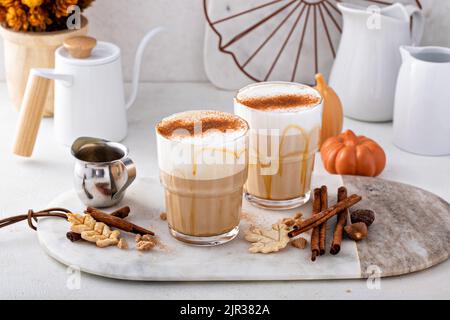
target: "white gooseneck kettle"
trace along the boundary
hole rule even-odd
[[[163,29],[159,27],[148,32],[139,45],[136,55],[134,64],[131,95],[125,101],[120,48],[114,44],[95,40],[90,37],[77,37],[69,39],[55,52],[55,69],[31,69],[20,112],[18,127],[14,149],[15,154],[26,157],[30,157],[32,153],[42,117],[45,99],[50,86],[50,81],[55,80],[55,101],[54,126],[56,138],[65,145],[71,145],[74,140],[81,136],[90,136],[118,142],[127,136],[127,110],[134,102],[137,96],[141,62],[145,48],[150,40]]]
[[[400,45],[417,45],[421,38],[424,26],[424,16],[420,9],[412,5],[403,5],[398,3],[375,10],[376,7],[363,7],[347,3],[337,3],[343,17],[343,32],[337,55],[331,73],[329,83],[339,96],[343,104],[345,116],[365,121],[392,121],[396,81],[401,62],[399,50]],[[411,16],[413,18],[412,31],[410,27]]]

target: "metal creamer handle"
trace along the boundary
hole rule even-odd
[[[114,200],[120,198],[125,190],[129,187],[136,177],[136,167],[133,161],[128,157],[125,158],[120,160],[119,160],[123,168],[127,173],[127,180],[123,186],[113,195],[112,194],[112,199]]]

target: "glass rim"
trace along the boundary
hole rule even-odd
[[[238,104],[248,110],[256,112],[275,114],[284,115],[282,114],[288,115],[297,114],[314,110],[323,104],[323,97],[318,90],[311,86],[304,84],[295,82],[283,81],[266,81],[262,82],[258,82],[247,85],[238,90],[233,99],[235,104]],[[249,107],[244,104],[240,103],[238,99],[237,99],[239,94],[251,88],[259,86],[268,85],[270,84],[285,85],[294,85],[299,87],[306,88],[314,92],[315,92],[316,96],[320,98],[319,102],[311,106],[307,107],[298,108],[298,110],[286,111],[262,110]]]
[[[242,134],[232,139],[226,140],[220,145],[225,145],[229,143],[232,143],[247,136],[250,129],[248,122],[243,118],[233,113],[218,110],[208,109],[199,109],[197,110],[189,110],[177,112],[165,117],[157,122],[154,126],[155,131],[157,136],[158,136],[166,141],[179,144],[191,145],[193,146],[198,145],[200,146],[212,144],[213,143],[194,143],[181,140],[175,140],[168,138],[161,134],[158,130],[158,125],[168,117],[179,115],[184,113],[193,112],[217,112],[221,113],[237,118],[245,124],[245,129]],[[214,130],[213,129],[208,130]],[[191,137],[193,136],[188,136]]]

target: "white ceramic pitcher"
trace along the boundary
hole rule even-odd
[[[434,47],[405,47],[400,48],[403,61],[398,77],[395,102],[394,117],[394,144],[407,151],[419,154],[436,156],[450,154],[450,52],[450,48]]]
[[[414,45],[418,43],[423,35],[424,19],[422,12],[417,7],[398,3],[382,8],[372,6],[368,8],[346,3],[339,3],[338,6],[343,15],[343,32],[340,44],[330,77],[330,86],[334,88],[342,101],[345,115],[352,118],[365,121],[387,121],[392,120],[396,80],[401,63],[401,58],[398,50],[401,45]],[[411,17],[413,17],[413,29],[411,32],[410,25]]]
[[[18,128],[14,150],[15,154],[27,157],[31,156],[42,116],[45,98],[49,89],[50,80],[55,80],[55,101],[54,126],[56,139],[66,145],[71,145],[75,139],[81,136],[90,136],[111,141],[120,141],[127,136],[127,110],[134,102],[137,96],[141,62],[144,51],[150,40],[163,29],[159,27],[148,32],[139,45],[134,64],[131,95],[125,101],[120,48],[112,43],[97,41],[90,37],[79,37],[68,39],[55,53],[55,69],[31,69],[20,112]]]

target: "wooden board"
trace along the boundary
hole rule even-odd
[[[450,257],[450,204],[430,192],[408,185],[381,179],[376,179],[363,177],[343,176],[344,184],[350,193],[356,192],[363,197],[364,202],[355,206],[355,208],[360,207],[372,208],[377,214],[376,222],[370,228],[369,238],[357,244],[362,274],[365,278],[371,274],[371,266],[377,266],[380,270],[382,276],[389,276],[405,274],[421,270],[442,262]]]
[[[330,279],[359,278],[371,276],[375,272],[382,276],[398,275],[423,269],[448,259],[450,252],[450,205],[435,195],[414,187],[380,179],[331,175],[315,175],[313,181],[314,186],[327,184],[330,191],[330,203],[336,201],[335,189],[342,184],[346,185],[351,193],[358,193],[364,197],[358,207],[373,209],[377,215],[376,220],[370,228],[369,238],[357,244],[346,239],[338,256],[326,255],[311,263],[309,249],[303,250],[289,247],[281,252],[269,255],[251,254],[247,251],[249,244],[243,238],[243,232],[232,242],[218,247],[204,248],[189,246],[174,240],[168,233],[166,222],[159,219],[159,214],[163,208],[162,188],[157,180],[146,178],[138,180],[130,189],[122,205],[131,205],[132,213],[128,219],[143,226],[152,228],[159,236],[162,245],[154,251],[142,253],[132,249],[124,251],[114,247],[101,249],[87,243],[71,243],[64,237],[69,225],[60,219],[41,219],[38,226],[39,241],[50,256],[65,264],[79,267],[82,271],[108,277],[132,280],[175,281],[279,280]],[[246,230],[251,224],[266,226],[297,211],[275,212],[258,209],[244,202],[241,230]],[[84,208],[72,190],[56,198],[49,206],[61,206],[76,210]],[[331,219],[328,224],[328,248],[335,219]],[[310,213],[311,205],[307,204],[300,209],[307,217]],[[133,248],[133,236],[125,235]],[[305,234],[305,238],[309,239],[309,234]]]

